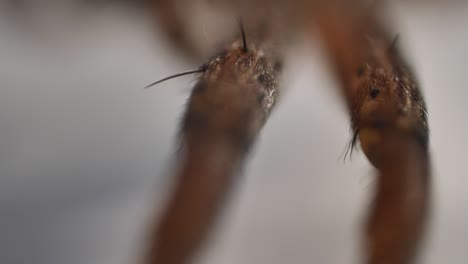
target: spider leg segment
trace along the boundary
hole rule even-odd
[[[248,33],[248,51],[242,38],[236,39],[225,51],[214,57],[208,62],[205,70],[192,91],[180,128],[181,148],[175,176],[177,180],[175,190],[161,219],[151,238],[151,247],[144,263],[153,264],[172,264],[187,263],[207,235],[237,177],[250,149],[254,144],[259,133],[275,104],[279,93],[278,82],[279,71],[275,67],[279,59],[273,50],[269,49],[262,43],[256,43],[251,32]]]
[[[427,150],[411,137],[407,135],[402,135],[395,132],[383,133],[385,143],[381,145],[382,163],[376,189],[376,194],[368,216],[366,231],[366,237],[367,263],[412,263],[417,255],[418,247],[423,238],[430,201],[429,193],[430,181],[430,163]]]
[[[191,37],[187,28],[187,24],[183,18],[184,14],[180,11],[184,10],[180,8],[186,5],[190,5],[191,1],[183,0],[150,0],[153,8],[152,11],[156,14],[155,16],[157,23],[155,23],[166,37],[166,38],[178,51],[183,53],[184,57],[187,57],[191,59],[198,59],[202,57],[201,53],[194,44],[194,41]]]
[[[430,160],[428,152],[429,136],[425,103],[414,77],[399,52],[394,41],[378,22],[376,10],[357,10],[345,4],[341,4],[324,9],[317,18],[322,37],[329,51],[342,85],[342,91],[351,116],[352,130],[357,134],[365,155],[378,171],[376,194],[371,207],[366,229],[366,262],[372,264],[390,263],[395,264],[411,263],[418,252],[418,246],[423,237],[426,220],[430,203]]]

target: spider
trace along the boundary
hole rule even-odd
[[[378,171],[375,195],[366,220],[364,262],[371,264],[393,264],[414,263],[426,230],[425,226],[430,206],[430,177],[429,132],[425,102],[414,74],[398,48],[398,36],[392,36],[382,18],[380,3],[361,1],[306,1],[259,0],[255,1],[210,1],[209,5],[228,11],[235,17],[241,17],[241,29],[225,48],[213,53],[211,57],[197,69],[167,77],[149,86],[186,74],[199,74],[198,80],[191,93],[180,129],[181,145],[178,158],[179,166],[175,173],[177,185],[162,217],[157,223],[150,237],[148,253],[143,264],[169,264],[190,263],[191,258],[206,238],[220,210],[263,126],[276,105],[284,85],[281,81],[284,48],[298,36],[309,36],[316,26],[331,58],[350,117],[352,137],[349,146],[350,154],[358,142],[369,161]],[[158,21],[171,43],[187,57],[197,60],[202,56],[187,32],[179,8],[190,8],[189,1],[155,0]]]

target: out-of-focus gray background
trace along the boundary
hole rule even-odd
[[[141,89],[147,84],[163,76],[197,66],[181,61],[161,38],[151,18],[123,4],[84,5],[75,1],[0,1],[0,264],[118,264],[131,263],[140,251],[145,229],[164,199],[170,185],[168,173],[175,149],[175,134],[183,106],[189,93],[192,77],[176,79],[149,90]],[[359,151],[350,162],[343,163],[342,154],[350,138],[347,117],[335,93],[336,82],[329,71],[323,51],[318,43],[309,50],[301,46],[291,53],[284,84],[288,89],[265,128],[232,200],[205,252],[199,256],[199,263],[359,263],[360,229],[371,189],[373,171]],[[398,4],[395,8],[401,41],[417,72],[429,106],[431,133],[431,147],[434,163],[434,209],[430,234],[421,263],[437,264],[441,263],[464,264],[468,256],[468,180],[465,173],[468,127],[467,120],[468,4],[459,3],[451,5],[434,5]]]

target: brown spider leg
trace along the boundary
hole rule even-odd
[[[366,237],[367,263],[413,263],[416,256],[419,244],[423,237],[430,198],[429,194],[430,180],[430,163],[427,150],[410,136],[403,134],[383,132],[385,143],[381,145],[383,155],[379,178],[377,182],[375,198],[371,207],[366,229]]]
[[[161,30],[166,39],[181,53],[183,57],[197,60],[205,57],[207,51],[198,45],[196,38],[191,33],[189,28],[192,11],[198,4],[210,8],[212,12],[218,12],[234,19],[237,17],[249,26],[247,30],[256,32],[257,40],[266,39],[269,41],[274,38],[276,42],[282,41],[279,37],[283,38],[291,36],[290,32],[292,23],[291,4],[282,0],[199,0],[195,1],[187,0],[146,0],[151,2],[153,7],[152,11],[155,15],[157,25]],[[211,21],[207,23],[216,24],[216,21]]]
[[[430,160],[428,152],[428,129],[425,105],[417,84],[413,75],[402,58],[395,44],[375,18],[378,16],[376,10],[366,10],[340,2],[340,5],[324,7],[317,17],[320,31],[333,61],[342,84],[342,90],[350,112],[353,131],[359,131],[359,139],[363,150],[369,160],[379,171],[376,187],[376,192],[366,224],[366,263],[379,264],[385,263],[398,264],[413,263],[424,235],[427,215],[430,204]]]
[[[182,56],[188,58],[196,60],[202,57],[200,50],[197,50],[196,46],[187,29],[187,24],[184,20],[182,11],[181,7],[191,4],[190,1],[182,0],[149,0],[152,4],[152,12],[155,12],[156,23],[155,23],[165,36],[168,41],[176,48],[178,52],[182,53]]]
[[[188,263],[207,236],[229,192],[232,188],[248,153],[274,106],[278,95],[276,61],[276,56],[263,45],[259,47],[252,40],[252,36],[247,33],[248,51],[243,48],[241,39],[237,40],[224,52],[210,60],[205,71],[192,91],[182,123],[180,132],[182,143],[179,162],[180,166],[175,175],[177,180],[175,190],[161,219],[151,236],[149,253],[144,263],[149,264],[175,264]]]

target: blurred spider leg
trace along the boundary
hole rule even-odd
[[[377,182],[375,198],[371,207],[366,229],[367,238],[368,263],[413,263],[424,232],[429,203],[430,163],[427,150],[412,137],[406,134],[402,135],[395,132],[382,132],[384,143],[380,145],[381,149],[382,159],[379,178]]]
[[[385,263],[394,264],[412,263],[417,255],[424,233],[430,202],[430,160],[428,151],[429,137],[425,103],[415,79],[398,50],[398,46],[378,22],[376,10],[365,10],[341,3],[342,4],[322,9],[317,18],[322,37],[329,51],[342,85],[342,89],[351,117],[351,125],[353,132],[357,133],[362,149],[369,160],[378,170],[376,193],[368,216],[365,243],[366,263],[379,264]]]
[[[182,123],[180,133],[182,144],[180,153],[179,166],[175,176],[177,180],[174,192],[162,217],[150,239],[149,254],[145,260],[145,264],[173,264],[188,263],[208,234],[229,192],[232,188],[249,151],[254,144],[259,133],[275,104],[279,93],[277,82],[279,73],[275,67],[279,60],[275,53],[263,45],[259,46],[252,39],[248,39],[248,50],[242,39],[237,39],[227,50],[212,58],[192,91]]]
[[[186,57],[193,59],[197,59],[201,58],[201,54],[190,36],[186,22],[184,22],[183,11],[181,8],[191,4],[190,1],[182,0],[151,0],[153,8],[152,10],[155,14],[157,27],[161,29],[167,40],[180,52]]]

